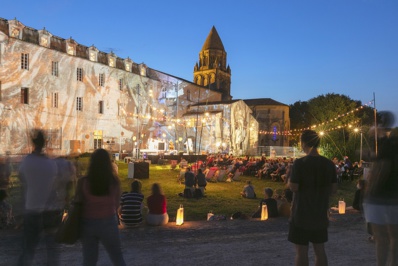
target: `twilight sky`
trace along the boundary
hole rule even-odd
[[[232,71],[232,86],[231,93],[234,99],[271,98],[289,105],[297,101],[305,101],[322,94],[335,93],[346,95],[365,104],[372,100],[375,92],[377,110],[392,110],[396,116],[396,127],[398,118],[398,0],[256,0],[237,1],[225,0],[204,0],[200,1],[172,0],[133,1],[121,0],[106,1],[68,0],[15,0],[1,2],[0,17],[7,19],[16,18],[25,25],[37,29],[46,28],[51,34],[64,38],[71,37],[87,47],[93,44],[100,50],[106,52],[112,51],[118,56],[124,58],[129,57],[138,64],[144,62],[148,67],[193,81],[193,68],[198,59],[198,54],[212,26],[216,27],[227,53],[227,59]]]

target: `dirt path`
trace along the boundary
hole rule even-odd
[[[128,265],[294,265],[294,252],[293,245],[287,241],[288,220],[282,217],[265,221],[253,220],[239,220],[187,222],[178,227],[171,223],[164,227],[154,227],[144,226],[137,228],[121,230],[121,235],[124,255]],[[329,232],[329,241],[326,245],[329,261],[329,265],[359,265],[363,266],[376,264],[374,248],[374,244],[368,241],[368,236],[366,232],[364,221],[359,213],[352,212],[344,215],[332,214]],[[15,265],[16,259],[20,251],[20,244],[21,230],[13,230],[9,231],[0,231],[0,265]],[[81,245],[78,243],[72,246],[63,246],[60,265],[82,265]],[[35,265],[42,265],[45,248],[42,244],[37,252]],[[98,265],[111,265],[106,253],[102,249]],[[313,252],[310,248],[311,264],[313,265]]]

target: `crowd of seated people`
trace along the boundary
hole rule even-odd
[[[259,168],[256,172],[256,176],[260,179],[270,179],[274,181],[282,181],[286,183],[288,179],[291,169],[291,167],[293,163],[293,159],[280,158],[277,158],[273,159],[266,159],[264,163],[261,168]]]
[[[239,157],[228,154],[209,154],[201,166],[204,174],[208,182],[227,181],[234,181],[239,180],[239,175],[252,176],[256,177],[259,179],[269,179],[274,181],[287,183],[288,180],[292,171],[293,162],[294,158],[277,157],[273,158],[259,157],[241,156]],[[335,157],[333,160],[336,165],[336,170],[339,182],[346,181],[351,181],[361,177],[363,173],[362,162],[356,162],[352,163],[346,155],[344,158],[340,160]]]
[[[258,177],[260,179],[271,179],[274,181],[281,181],[286,182],[288,178],[288,169],[292,167],[293,159],[279,158],[268,159],[264,156],[258,158],[246,156],[238,157],[226,154],[220,154],[214,155],[212,154],[208,155],[203,166],[205,167],[204,172],[207,179],[216,179],[221,180],[218,175],[218,171],[223,172],[225,171],[225,180],[229,181],[237,180],[237,176],[241,175]],[[215,169],[219,170],[215,172]]]
[[[332,161],[335,163],[336,167],[337,179],[339,183],[343,182],[344,181],[352,181],[359,178],[363,175],[363,172],[362,161],[358,162],[351,163],[347,155],[342,160],[340,160],[336,157],[334,157]]]

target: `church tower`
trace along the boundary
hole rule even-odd
[[[194,68],[194,83],[202,86],[206,86],[213,90],[222,92],[222,100],[227,101],[233,99],[230,93],[231,81],[231,70],[227,62],[227,54],[225,50],[222,42],[215,27],[213,26],[199,54],[199,62],[197,62]]]

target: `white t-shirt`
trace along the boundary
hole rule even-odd
[[[57,174],[57,167],[54,161],[43,155],[33,154],[28,154],[21,163],[19,169],[20,177],[25,184],[25,210],[28,211],[40,212],[47,209],[48,202],[49,196],[53,188],[53,184]]]

